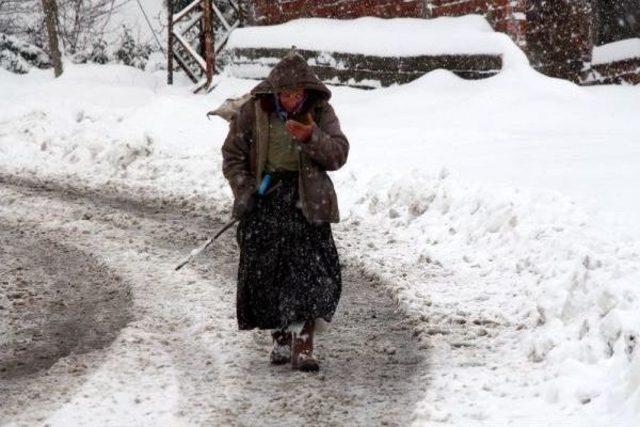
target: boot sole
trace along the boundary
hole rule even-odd
[[[291,362],[290,359],[285,359],[281,360],[272,360],[269,362],[273,365],[282,365],[287,364]]]
[[[296,368],[299,370],[305,372],[318,372],[320,368],[318,363],[302,363]]]

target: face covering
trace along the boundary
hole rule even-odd
[[[303,97],[299,103],[296,107],[293,112],[289,113],[280,103],[278,93],[274,94],[276,109],[277,114],[281,119],[286,121],[288,118],[293,117],[300,112],[307,98],[307,92],[305,91]]]

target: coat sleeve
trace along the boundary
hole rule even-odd
[[[313,160],[324,169],[331,171],[336,170],[343,166],[346,162],[349,150],[349,142],[341,130],[339,121],[332,106],[327,102],[323,102],[321,109],[319,123],[313,123],[313,128],[311,136],[308,141],[300,144],[301,149],[307,156]]]
[[[223,174],[227,180],[232,190],[234,197],[233,216],[238,218],[242,216],[249,205],[252,194],[255,189],[255,178],[251,172],[250,157],[249,153],[253,137],[253,102],[246,102],[240,109],[239,113],[231,120],[228,133],[222,147],[222,153],[223,161],[222,166]]]

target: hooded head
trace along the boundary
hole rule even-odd
[[[331,97],[331,92],[323,82],[318,78],[302,56],[295,49],[291,49],[275,66],[268,75],[266,79],[252,89],[251,94],[262,99],[261,104],[264,110],[273,111],[277,108],[275,100],[278,93],[286,89],[294,89],[300,87],[305,89],[306,98],[300,112],[304,113],[310,109],[317,101],[323,99],[328,101]]]

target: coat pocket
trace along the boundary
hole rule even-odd
[[[318,169],[309,168],[305,170],[304,195],[304,201],[308,215],[307,219],[311,222],[337,222],[338,218],[337,198],[333,184],[327,173]]]

